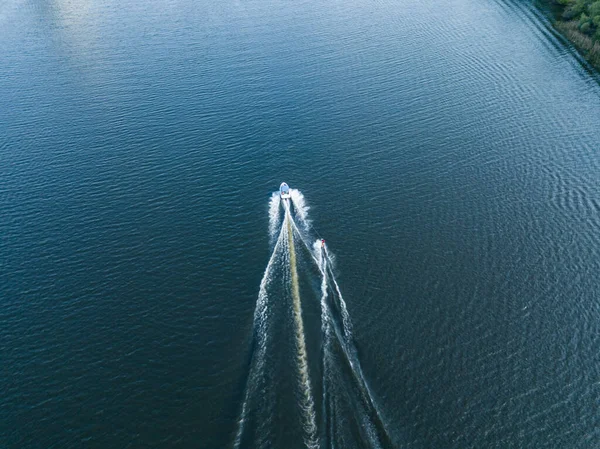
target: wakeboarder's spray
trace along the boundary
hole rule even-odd
[[[362,423],[371,447],[376,448],[381,448],[380,437],[389,441],[389,437],[386,430],[378,407],[373,399],[373,395],[363,374],[362,369],[353,340],[352,327],[348,311],[338,283],[330,263],[325,263],[332,260],[324,240],[321,240],[322,259],[326,262],[322,264],[323,277],[326,279],[328,274],[334,286],[342,317],[343,331],[343,338],[339,338],[343,352],[350,366],[358,387],[361,393],[362,399],[365,406],[371,416],[361,416]]]
[[[322,354],[322,385],[323,393],[322,410],[323,428],[326,432],[324,441],[325,447],[329,447],[329,442],[334,431],[330,427],[333,423],[331,406],[328,387],[330,372],[329,365],[330,361],[328,355],[331,351],[330,345],[331,341],[331,333],[330,312],[327,304],[328,294],[327,271],[327,260],[325,256],[325,240],[316,240],[313,246],[313,253],[316,257],[318,266],[322,276],[321,281],[321,326],[323,339]]]

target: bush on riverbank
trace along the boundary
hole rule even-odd
[[[600,0],[553,0],[561,9],[560,18],[557,18],[556,27],[572,42],[580,49],[591,63],[600,69]]]
[[[596,67],[600,68],[600,40],[596,40],[591,37],[580,30],[580,25],[578,21],[574,21],[562,22],[560,21],[556,23],[556,27],[576,46],[583,51],[589,61]]]

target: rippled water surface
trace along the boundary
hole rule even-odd
[[[600,444],[600,90],[596,76],[526,0],[453,0],[443,4],[431,0],[165,1],[8,0],[0,3],[0,448],[233,448],[255,347],[253,318],[261,280],[271,253],[268,200],[282,180],[304,192],[313,224],[336,256],[335,272],[352,321],[356,354],[388,438],[379,441],[384,448],[599,448]],[[300,406],[286,388],[287,345],[272,346],[270,390],[280,399],[270,404],[279,420],[272,446],[306,447],[291,417]],[[365,447],[357,438],[362,424],[347,419],[345,428],[329,429],[320,446]],[[304,297],[309,369],[319,370],[318,315],[310,315],[311,299]],[[282,336],[291,336],[293,321],[276,323]],[[316,408],[322,387],[312,376]]]

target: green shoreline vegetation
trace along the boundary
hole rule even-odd
[[[588,61],[596,68],[600,70],[600,0],[544,0],[555,6],[556,13],[554,26],[568,39],[574,44]]]

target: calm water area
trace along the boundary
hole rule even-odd
[[[318,277],[307,252],[298,251],[311,395],[316,413],[318,448],[599,448],[600,439],[600,79],[554,31],[548,21],[529,1],[507,0],[320,0],[150,0],[146,1],[0,0],[0,449],[99,448],[234,448],[257,354],[255,310],[261,281],[274,247],[269,230],[269,198],[283,180],[303,193],[315,232],[324,237],[336,261],[333,269],[351,319],[355,352],[383,438],[369,439],[346,383],[358,382],[357,365],[347,366],[327,394],[320,376],[325,352],[319,318]],[[268,411],[255,403],[248,421],[240,447],[307,448],[299,398],[293,324],[285,300],[272,293],[270,326],[274,333],[262,367],[272,399]],[[337,406],[335,416],[324,406],[326,393]]]

